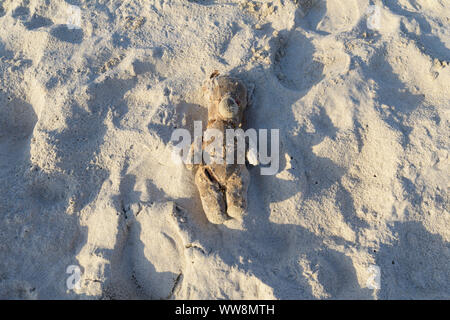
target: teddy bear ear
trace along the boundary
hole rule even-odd
[[[218,74],[220,74],[218,70],[215,70],[211,73],[210,78],[211,79],[212,79],[218,76],[220,75]]]

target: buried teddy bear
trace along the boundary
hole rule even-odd
[[[278,171],[278,129],[273,129],[271,133],[271,157],[267,157],[267,129],[260,129],[260,150],[258,155],[257,148],[257,134],[255,129],[249,129],[243,132],[244,112],[248,104],[248,91],[246,85],[239,79],[228,76],[221,76],[218,72],[214,72],[204,84],[202,89],[208,102],[208,117],[207,128],[203,134],[195,134],[196,130],[201,132],[201,121],[195,122],[194,135],[194,142],[182,153],[186,156],[184,160],[190,170],[196,168],[195,180],[206,216],[211,223],[220,224],[231,218],[241,219],[246,212],[247,208],[247,192],[250,180],[250,176],[245,164],[247,159],[250,164],[255,165],[259,163],[272,165],[268,168],[261,168],[261,175],[274,174]],[[172,135],[172,140],[177,137],[183,137],[183,140],[190,140],[190,134],[186,132],[187,138],[182,133]],[[178,145],[175,154],[182,149]],[[248,149],[245,141],[246,136],[248,140]]]
[[[239,219],[245,213],[247,206],[247,191],[250,179],[249,174],[244,162],[240,164],[234,161],[222,162],[227,144],[222,139],[219,155],[215,154],[215,150],[205,153],[215,159],[204,159],[204,163],[199,166],[195,175],[195,182],[197,186],[205,213],[209,221],[216,224],[222,223],[230,217]],[[243,82],[233,78],[213,73],[210,80],[204,87],[206,95],[209,99],[207,128],[219,130],[222,134],[228,129],[237,129],[242,126],[244,110],[247,106],[247,89]],[[214,138],[203,142],[203,149],[208,148]],[[234,140],[230,149],[233,154],[237,151],[237,145]]]

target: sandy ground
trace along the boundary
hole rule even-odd
[[[450,103],[450,2],[446,0],[352,0],[282,1],[190,0],[158,1],[0,0],[0,298],[7,299],[220,299],[450,299],[449,135]],[[189,128],[194,120],[206,120],[205,102],[199,91],[202,81],[215,69],[236,75],[255,88],[247,116],[248,128],[280,128],[280,169],[278,175],[262,176],[258,167],[250,167],[249,209],[243,221],[233,220],[218,226],[207,223],[190,170],[171,162],[171,134],[175,128]]]

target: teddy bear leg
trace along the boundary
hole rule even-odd
[[[250,178],[249,173],[245,165],[240,167],[232,174],[227,181],[226,197],[227,203],[227,213],[230,217],[237,218],[241,218],[246,213],[247,205],[247,192],[249,184]]]
[[[221,224],[227,220],[228,218],[226,214],[226,205],[225,201],[224,194],[220,185],[211,175],[208,171],[206,167],[202,166],[197,170],[195,178],[195,182],[198,188],[204,211],[209,221],[214,224]]]

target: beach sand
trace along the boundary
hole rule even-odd
[[[450,139],[450,3],[446,0],[302,0],[296,1],[176,0],[162,1],[5,0],[0,2],[0,299],[450,299],[449,143]],[[249,167],[248,214],[241,220],[230,220],[221,225],[208,223],[202,208],[192,172],[170,160],[173,148],[170,135],[177,128],[191,128],[194,120],[206,121],[207,109],[200,85],[214,70],[239,77],[254,91],[246,115],[248,128],[280,130],[280,166],[277,175],[261,175],[259,166]]]

